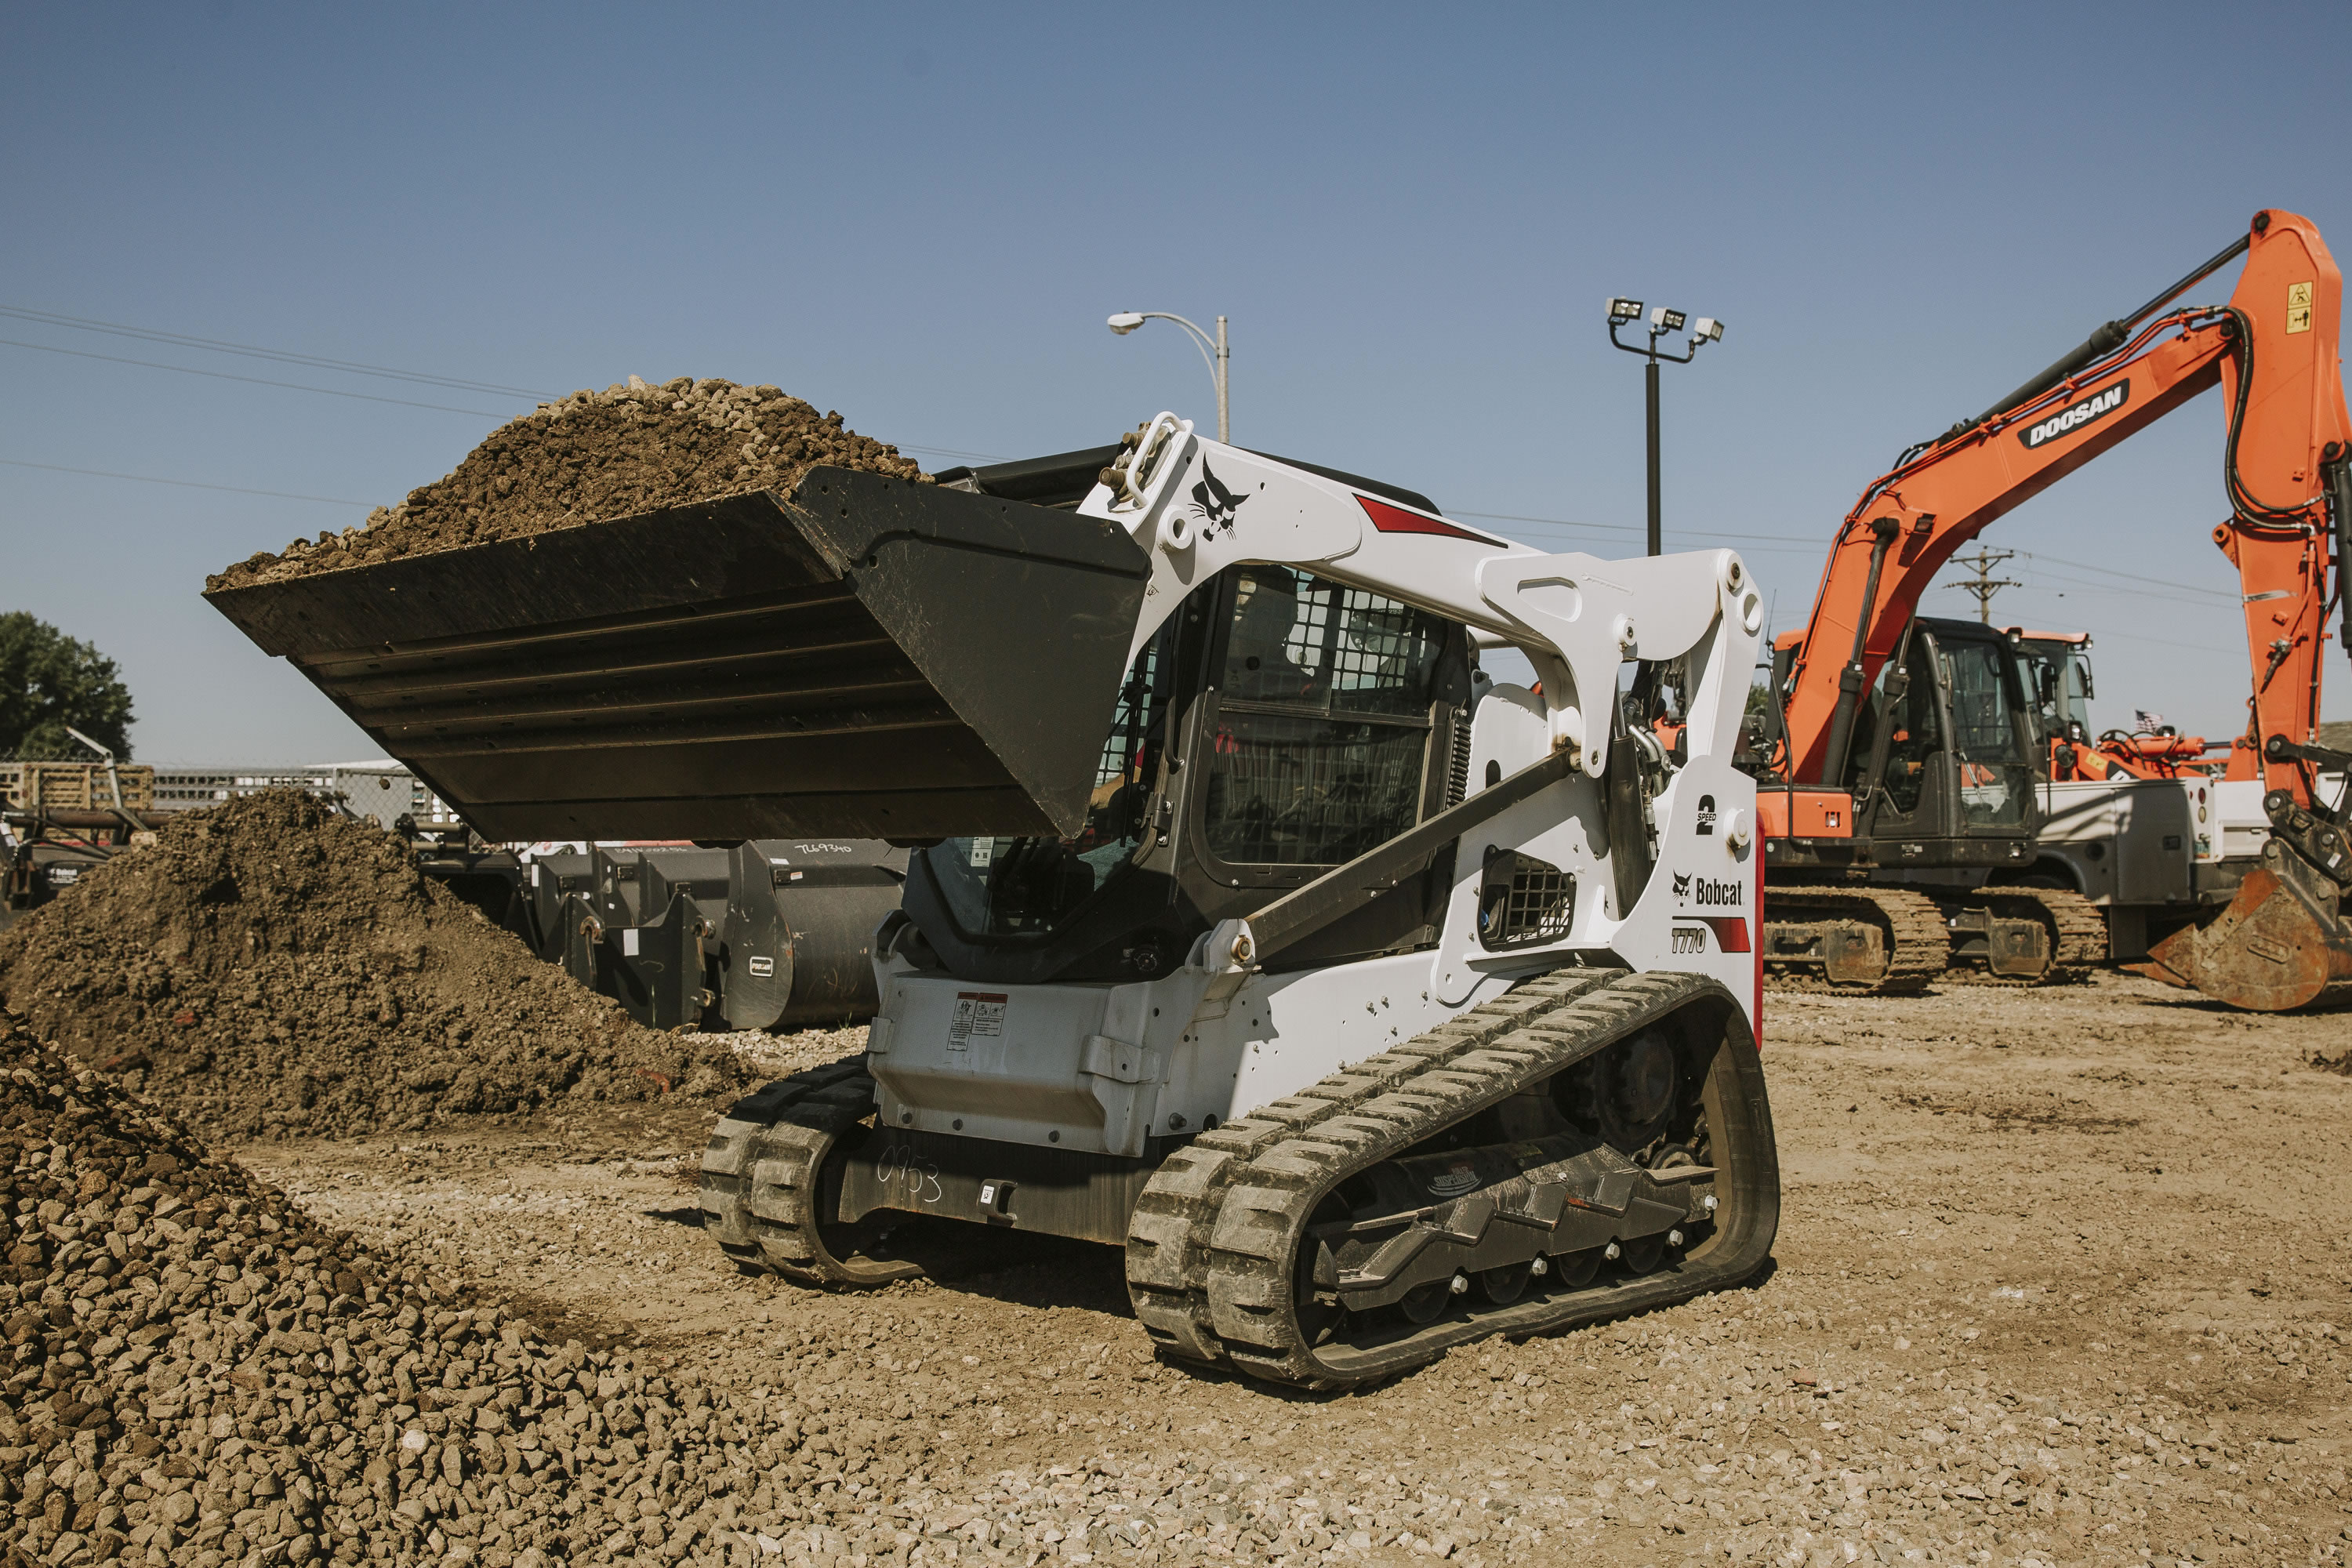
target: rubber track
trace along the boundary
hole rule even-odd
[[[1877,982],[1866,984],[1834,984],[1811,966],[1792,970],[1774,969],[1768,946],[1766,956],[1768,983],[1775,989],[1855,995],[1912,994],[1946,976],[1950,967],[1950,941],[1944,916],[1932,899],[1906,889],[1854,884],[1822,886],[1768,886],[1765,891],[1765,919],[1768,926],[1777,919],[1821,919],[1853,918],[1852,905],[1862,904],[1872,908],[1890,938],[1887,967]]]
[[[2023,983],[2045,984],[2078,983],[2107,961],[2109,939],[2105,920],[2099,909],[2077,892],[2068,889],[2000,886],[1979,890],[1990,899],[2028,902],[2038,905],[2056,937],[2053,966],[2040,980]]]
[[[1132,1215],[1126,1258],[1130,1295],[1141,1322],[1163,1348],[1196,1362],[1224,1362],[1261,1378],[1312,1388],[1348,1386],[1430,1362],[1454,1344],[1500,1332],[1537,1333],[1688,1297],[1718,1281],[1667,1271],[1481,1310],[1465,1321],[1450,1316],[1372,1348],[1338,1347],[1335,1360],[1301,1342],[1293,1302],[1297,1245],[1316,1205],[1348,1175],[1404,1152],[1451,1125],[1718,987],[1696,975],[1568,969],[1530,981],[1500,998],[1202,1136],[1171,1155],[1146,1187]]]
[[[707,1145],[701,1169],[700,1199],[706,1228],[728,1256],[744,1268],[768,1268],[807,1285],[863,1288],[912,1277],[923,1271],[913,1262],[836,1258],[826,1246],[812,1206],[824,1161],[839,1137],[874,1108],[873,1082],[862,1054],[789,1076],[739,1101],[719,1123]]]
[[[2106,957],[2107,935],[2104,918],[2089,901],[2070,890],[2007,886],[1990,886],[1949,897],[1941,907],[1950,911],[1985,906],[1999,917],[2012,919],[2039,915],[2053,936],[2053,959],[2051,966],[2037,977],[2000,975],[1974,963],[1954,962],[1944,978],[1957,984],[1981,986],[2021,988],[2079,983]]]

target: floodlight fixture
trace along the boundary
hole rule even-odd
[[[1624,297],[1612,297],[1608,303],[1608,329],[1612,343],[1620,350],[1644,356],[1648,482],[1648,554],[1662,553],[1662,521],[1659,392],[1660,362],[1689,363],[1703,342],[1721,341],[1722,322],[1712,317],[1690,318],[1682,310],[1658,306],[1649,310],[1644,322],[1643,301]],[[1660,349],[1661,340],[1686,327],[1692,328],[1686,353],[1676,355]],[[1646,324],[1647,343],[1629,343],[1619,339],[1619,328],[1633,324]]]
[[[1147,318],[1141,313],[1124,311],[1112,314],[1108,320],[1107,324],[1115,334],[1125,335],[1133,331],[1141,326]]]

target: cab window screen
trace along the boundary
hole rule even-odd
[[[1446,632],[1445,622],[1394,601],[1288,568],[1244,568],[1238,583],[1223,663],[1204,806],[1206,845],[1219,859],[1240,864],[1335,864],[1344,862],[1412,826],[1418,817],[1433,682]]]

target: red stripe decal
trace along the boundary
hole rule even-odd
[[[1359,494],[1355,497],[1378,531],[1391,533],[1413,533],[1455,538],[1486,544],[1501,545],[1503,542],[1462,528],[1449,522]]]
[[[1727,953],[1750,952],[1748,921],[1743,917],[1698,917],[1714,931],[1719,950]]]

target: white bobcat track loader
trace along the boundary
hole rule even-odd
[[[788,499],[761,494],[215,596],[265,648],[284,653],[483,830],[547,836],[870,834],[913,845],[903,906],[876,933],[878,1012],[865,1055],[769,1085],[722,1120],[703,1162],[706,1224],[730,1257],[811,1284],[876,1285],[919,1271],[923,1231],[942,1222],[1026,1229],[1122,1246],[1138,1318],[1166,1352],[1307,1386],[1343,1386],[1423,1362],[1469,1338],[1572,1325],[1738,1283],[1765,1258],[1778,1224],[1778,1169],[1759,1054],[1755,785],[1731,764],[1762,617],[1757,591],[1732,551],[1620,561],[1540,552],[1449,521],[1412,491],[1210,441],[1163,414],[1115,447],[947,476],[935,487],[819,468]],[[1540,683],[1476,691],[1479,645],[1524,649]]]

